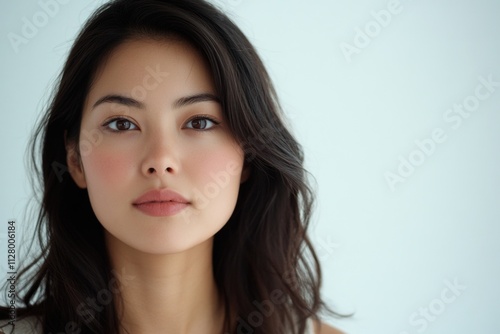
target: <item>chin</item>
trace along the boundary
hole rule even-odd
[[[191,250],[198,247],[203,247],[210,246],[214,236],[209,236],[206,238],[197,238],[191,233],[185,233],[181,235],[177,233],[166,233],[166,231],[160,231],[163,233],[152,233],[149,235],[136,235],[132,238],[125,237],[114,235],[108,232],[107,243],[108,249],[113,252],[132,254],[135,252],[145,255],[170,255],[177,254]]]

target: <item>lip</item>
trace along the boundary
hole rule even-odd
[[[169,216],[174,215],[187,207],[190,203],[189,201],[173,190],[167,189],[154,189],[145,193],[139,197],[132,203],[134,207],[146,214],[152,216]]]

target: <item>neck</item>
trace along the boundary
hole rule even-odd
[[[130,248],[108,237],[108,249],[112,266],[115,272],[120,273],[117,278],[120,282],[120,298],[116,298],[116,305],[121,325],[121,333],[177,333],[181,334],[194,333],[220,334],[222,331],[225,313],[222,299],[219,294],[213,275],[212,260],[213,239],[180,253],[164,255],[146,254]]]

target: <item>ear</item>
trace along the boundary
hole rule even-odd
[[[87,187],[84,171],[80,156],[77,150],[76,143],[72,142],[66,142],[66,131],[64,135],[66,154],[66,161],[68,168],[70,174],[77,186],[83,189]]]
[[[246,182],[251,174],[251,166],[245,162],[245,164],[244,164],[240,180],[240,184]]]

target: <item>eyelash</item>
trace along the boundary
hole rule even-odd
[[[213,123],[213,125],[207,129],[203,129],[187,128],[190,129],[198,131],[208,131],[213,130],[216,126],[220,124],[220,122],[209,115],[201,114],[203,115],[195,115],[195,116],[190,118],[186,123],[192,122],[194,120],[207,120]]]
[[[115,117],[105,122],[102,126],[107,130],[112,131],[110,132],[120,133],[130,131],[130,129],[126,130],[118,130],[112,129],[108,126],[112,123],[118,121],[126,121],[130,123],[137,128],[139,128],[138,127],[134,122],[129,119],[125,117]],[[136,129],[131,129],[134,130]]]
[[[195,120],[207,120],[213,123],[214,124],[210,127],[206,129],[196,129],[191,127],[186,129],[191,129],[197,131],[210,131],[216,126],[220,124],[220,122],[209,115],[197,115],[187,120],[186,124],[191,122]],[[139,128],[134,122],[127,118],[118,116],[111,119],[105,122],[102,126],[106,128],[108,130],[117,133],[121,133],[133,130],[137,130],[135,129],[119,130],[112,129],[108,126],[112,123],[118,121],[126,121],[130,123],[137,128]]]

